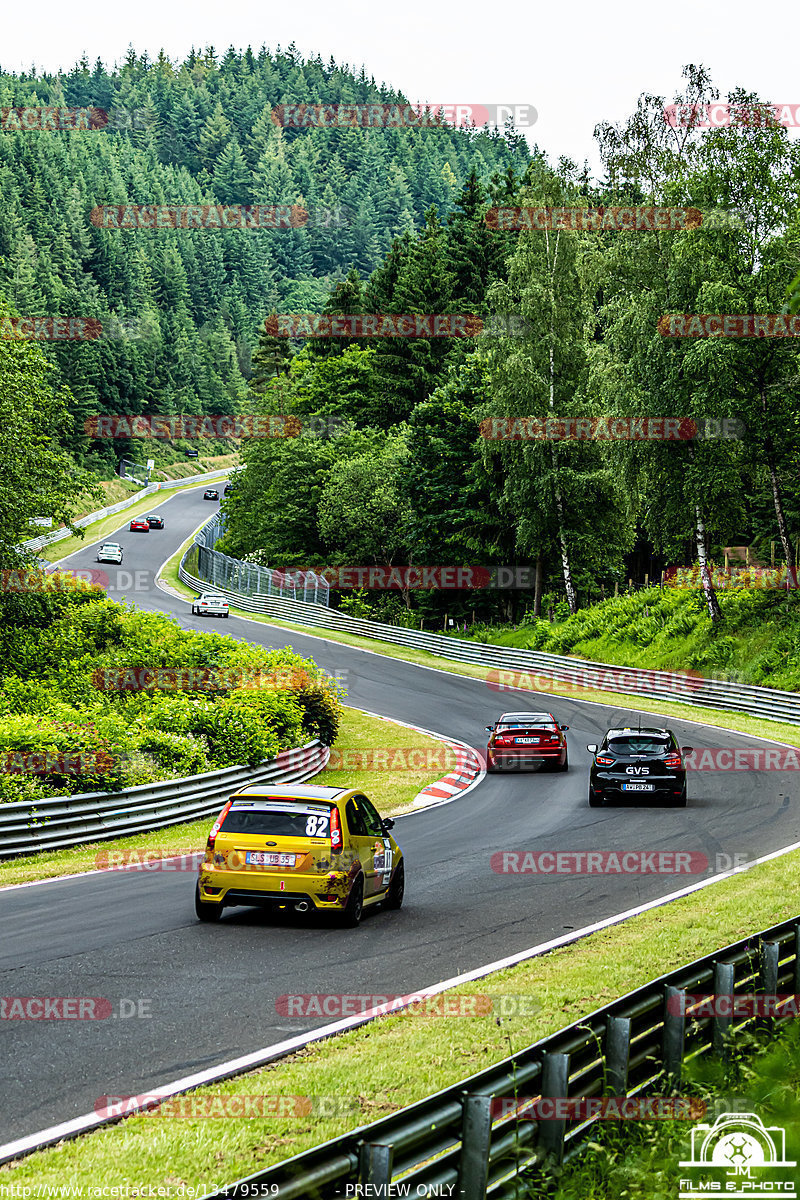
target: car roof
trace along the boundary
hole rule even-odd
[[[550,713],[530,712],[514,712],[504,714],[498,719],[498,723],[502,722],[523,721],[554,721],[555,719]]]
[[[608,730],[606,736],[608,738],[633,734],[636,735],[641,734],[667,736],[671,735],[672,731],[666,728],[654,727],[623,727]]]
[[[299,785],[293,788],[270,787],[268,781],[262,784],[250,785],[245,787],[232,794],[231,799],[248,798],[290,799],[303,800],[310,799],[333,800],[347,793],[348,789],[320,786],[309,786]]]

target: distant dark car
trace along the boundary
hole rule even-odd
[[[219,494],[218,490],[214,489],[206,489],[203,496],[203,500],[219,500]]]
[[[485,727],[490,735],[487,748],[487,772],[549,765],[560,771],[568,771],[568,751],[565,733],[569,727],[558,723],[552,713],[517,712],[503,714],[493,726]]]
[[[148,515],[146,519],[150,528],[153,529],[164,529],[165,525],[164,518],[157,514],[151,514],[153,515]]]
[[[149,532],[150,526],[147,517],[131,519],[129,529],[134,532]]]
[[[601,807],[606,800],[620,800],[636,796],[674,806],[687,806],[686,768],[682,756],[691,752],[693,747],[681,747],[670,729],[649,727],[638,729],[627,727],[608,730],[600,746],[591,744],[586,748],[595,755],[590,771],[588,800],[591,807]]]
[[[234,489],[233,484],[229,483],[224,486],[223,492],[223,496],[226,496],[232,493]]]

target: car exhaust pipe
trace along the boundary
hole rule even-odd
[[[295,911],[299,913],[304,913],[310,910],[311,904],[306,900],[300,900],[295,906]]]

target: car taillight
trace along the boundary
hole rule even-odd
[[[614,758],[597,754],[595,761],[597,765],[612,765],[614,762]]]
[[[343,839],[338,809],[334,808],[331,811],[330,829],[331,843],[331,849],[333,853],[338,853],[342,851],[343,847]]]
[[[682,761],[680,754],[674,754],[667,757],[664,761],[665,766],[670,769],[676,769],[681,767]]]
[[[232,804],[232,800],[227,802],[209,834],[207,845],[207,849],[213,849],[216,837],[220,830],[230,808]]]

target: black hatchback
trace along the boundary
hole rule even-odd
[[[586,748],[594,754],[589,781],[589,806],[599,807],[607,800],[645,799],[674,806],[687,806],[686,769],[683,756],[691,752],[693,747],[681,747],[672,731],[664,728],[626,728],[609,729],[600,747],[591,744]]]

